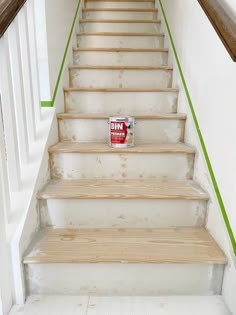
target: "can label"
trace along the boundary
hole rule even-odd
[[[110,117],[109,121],[110,123],[110,138],[111,146],[116,147],[133,147],[134,145],[134,119],[135,118],[127,116],[129,117]]]

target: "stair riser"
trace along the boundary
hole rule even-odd
[[[223,266],[219,266],[199,264],[194,264],[186,265],[182,264],[178,265],[168,264],[164,265],[146,264],[102,264],[42,264],[28,265],[27,270],[27,285],[29,294],[46,294],[91,295],[150,295],[148,296],[157,295],[212,295],[221,293],[221,286],[223,275]]]
[[[96,70],[87,70],[70,69],[70,87],[80,87],[109,88],[149,88],[170,88],[172,83],[172,71],[160,70]]]
[[[163,48],[164,46],[164,37],[162,36],[121,36],[99,35],[84,35],[82,36],[78,36],[78,47],[89,48],[141,48],[139,47],[146,48]]]
[[[194,154],[188,154],[141,154],[137,153],[133,154],[116,154],[114,148],[114,153],[86,154],[88,153],[69,153],[51,154],[51,174],[53,178],[60,179],[90,179],[97,178],[118,179],[129,178],[133,179],[146,178],[157,178],[180,179],[191,179],[193,174]]]
[[[160,32],[160,23],[124,23],[126,22],[120,23],[113,23],[95,22],[87,22],[85,23],[80,23],[80,31],[83,32],[126,32],[137,33],[141,32],[145,33],[145,32],[149,33]]]
[[[41,224],[44,226],[49,225],[58,228],[109,228],[113,227],[120,228],[159,228],[182,227],[188,227],[203,226],[205,223],[205,218],[207,205],[207,201],[191,200],[126,200],[122,199],[100,200],[89,199],[81,200],[49,199],[48,201],[40,200],[40,206]]]
[[[65,93],[65,108],[66,112],[93,113],[104,113],[110,115],[131,114],[132,112],[133,115],[143,113],[155,114],[164,113],[175,113],[177,110],[177,102],[178,94],[175,92],[104,92],[83,92],[69,91]]]
[[[59,136],[61,141],[86,142],[109,142],[109,127],[107,119],[59,119]],[[183,140],[184,132],[185,120],[138,120],[135,129],[135,144],[144,143],[175,143],[179,142]]]
[[[154,2],[129,2],[113,1],[115,2],[107,1],[102,1],[96,2],[90,1],[86,3],[86,8],[126,8],[137,8],[135,9],[142,8],[154,8],[155,5]]]
[[[88,12],[83,12],[83,18],[94,19],[105,19],[124,20],[150,20],[157,19],[157,13],[153,12],[124,12],[100,11],[92,11]]]
[[[83,52],[75,51],[74,54],[74,64],[83,65],[95,65],[102,66],[100,65],[123,66],[163,66],[167,65],[168,53],[166,52],[93,52],[87,51]]]

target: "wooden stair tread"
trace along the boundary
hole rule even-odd
[[[111,92],[136,92],[134,93],[141,92],[178,92],[180,91],[176,88],[109,88],[91,87],[68,87],[63,89],[65,90],[63,91],[68,92]]]
[[[150,114],[152,115],[144,114],[140,114],[130,115],[136,119],[154,120],[159,119],[174,120],[178,119],[182,120],[186,120],[187,117],[186,114],[176,113],[169,113],[165,114]],[[57,114],[57,118],[60,119],[107,119],[113,116],[111,115],[106,114],[94,113],[84,114],[78,113],[72,112],[74,113],[61,113]],[[114,116],[130,116],[128,115],[113,115]]]
[[[87,48],[75,47],[74,46],[73,51],[90,52],[166,52],[167,54],[168,50],[167,48]]]
[[[150,20],[145,20],[139,19],[141,20],[127,19],[128,20],[122,19],[123,20],[117,19],[82,19],[81,18],[80,23],[149,23],[147,24],[154,23],[161,23],[161,21],[159,20],[154,20],[156,19]]]
[[[191,147],[188,146],[183,143],[171,144],[139,144],[132,148],[114,148],[110,147],[107,143],[88,143],[64,142],[62,143],[58,143],[50,147],[49,150],[50,153],[125,153],[129,154],[136,153],[169,153],[173,154],[177,153],[194,154],[195,150]]]
[[[128,263],[183,264],[197,264],[201,263],[212,264],[226,264],[226,258],[224,254],[210,235],[204,228],[186,228],[150,229],[132,228],[122,229],[108,228],[106,229],[48,229],[45,233],[40,241],[35,245],[33,249],[24,259],[24,264],[37,263]]]
[[[100,65],[102,66],[94,65],[69,65],[69,69],[89,70],[142,70],[160,70],[169,71],[173,71],[173,67],[167,66],[112,66]]]
[[[160,37],[164,37],[164,34],[162,33],[144,33],[136,32],[138,33],[130,32],[81,32],[76,36],[147,36]]]
[[[103,7],[105,8],[83,8],[82,11],[87,12],[85,11],[92,12],[101,12],[105,11],[114,12],[156,12],[159,10],[155,8],[107,8]]]
[[[169,199],[202,200],[208,200],[208,194],[203,191],[193,180],[176,180],[142,179],[138,180],[134,179],[119,180],[105,179],[83,179],[81,180],[53,180],[38,194],[38,198],[43,199]]]

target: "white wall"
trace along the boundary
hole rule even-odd
[[[48,49],[48,56],[50,77],[51,97],[53,96],[53,92],[56,84],[58,75],[60,70],[62,60],[71,28],[76,9],[79,0],[46,0],[46,21],[47,27]]]
[[[162,0],[163,4],[171,30],[185,78],[187,83],[202,133],[219,187],[235,236],[236,236],[236,142],[234,138],[236,134],[236,125],[235,121],[236,113],[236,64],[231,59],[197,1],[193,0]],[[188,113],[188,120],[186,130],[186,141],[196,147],[199,152],[196,159],[195,178],[210,194],[211,198],[209,205],[207,227],[229,257],[229,264],[226,269],[223,293],[230,308],[236,313],[236,302],[234,297],[236,290],[236,270],[231,257],[232,250],[222,217],[201,150],[185,94],[173,59],[175,70],[174,85],[180,88],[179,111]]]
[[[227,12],[229,12],[233,18],[236,18],[236,1],[234,0],[220,0],[220,1],[225,8]]]

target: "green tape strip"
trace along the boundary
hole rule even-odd
[[[214,173],[204,141],[195,112],[194,108],[188,88],[186,82],[179,59],[175,46],[173,38],[167,19],[162,2],[163,1],[159,0],[162,12],[165,22],[169,36],[172,47],[178,68],[186,95],[192,115],[202,149],[206,162],[208,169],[212,182],[218,201],[228,233],[229,237],[231,241],[234,253],[236,256],[236,241],[229,220],[224,204]]]
[[[53,107],[52,102],[53,101],[41,101],[41,107]]]
[[[77,19],[78,14],[81,0],[79,0],[78,3],[74,17],[69,35],[66,46],[62,61],[58,76],[55,87],[52,99],[52,101],[42,101],[41,104],[42,107],[49,107],[53,107],[54,105],[58,90],[61,79],[62,73],[65,65],[65,61],[67,56],[68,50],[74,30]],[[50,103],[50,106],[49,105]]]

